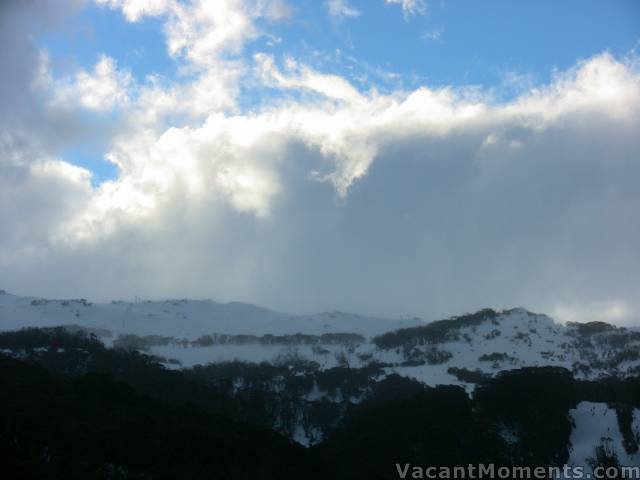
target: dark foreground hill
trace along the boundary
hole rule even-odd
[[[90,373],[69,381],[57,378],[42,368],[2,356],[0,360],[0,456],[3,471],[12,479],[170,479],[325,478],[315,470],[320,463],[311,461],[311,454],[275,432],[238,423],[227,417],[204,412],[190,405],[174,408],[138,394],[128,385],[104,374]]]
[[[574,423],[570,412],[587,401],[609,407],[624,438],[624,448],[616,452],[605,439],[594,438],[589,465],[616,465],[622,458],[637,459],[639,438],[637,413],[640,406],[640,378],[612,378],[595,381],[576,380],[570,371],[559,367],[525,368],[502,372],[491,378],[480,378],[472,395],[459,386],[429,387],[417,381],[393,375],[380,376],[375,368],[318,370],[306,363],[281,367],[233,363],[178,371],[167,370],[153,358],[136,352],[107,349],[99,341],[83,333],[71,334],[62,329],[46,330],[36,329],[0,334],[0,348],[12,355],[0,355],[0,458],[6,478],[69,479],[280,479],[295,478],[382,479],[399,478],[394,464],[452,466],[483,462],[503,465],[562,466],[569,460]],[[323,440],[307,450],[280,433],[280,422],[297,414],[301,420],[323,427]],[[309,384],[348,398],[353,391],[363,393],[358,401],[331,401],[307,396]]]

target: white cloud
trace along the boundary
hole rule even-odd
[[[325,76],[292,61],[283,74],[269,57],[257,58],[262,74],[278,87],[318,90],[325,99],[291,100],[256,112],[209,115],[203,123],[183,127],[134,129],[116,140],[108,157],[122,168],[119,179],[101,185],[71,218],[54,228],[52,258],[60,251],[114,248],[133,234],[145,251],[128,248],[125,256],[107,260],[129,265],[128,284],[150,277],[165,278],[161,286],[152,282],[144,293],[157,295],[188,287],[183,294],[241,297],[286,308],[311,309],[332,302],[344,307],[389,313],[405,310],[435,315],[487,306],[556,306],[555,291],[604,299],[614,293],[629,302],[629,317],[636,311],[633,277],[640,268],[631,247],[640,236],[631,219],[640,203],[633,181],[640,171],[629,155],[638,147],[635,133],[640,93],[638,72],[607,55],[595,57],[558,77],[554,83],[500,105],[450,89],[432,90],[424,88],[405,94],[338,95],[324,86]],[[154,264],[167,253],[174,241],[188,249],[175,254],[175,262]],[[310,283],[295,283],[301,269],[309,269]],[[289,293],[279,296],[261,282],[274,283]],[[393,279],[403,278],[403,291],[388,290]],[[600,237],[593,228],[616,233],[615,240]],[[622,258],[629,275],[621,275],[616,263]],[[177,286],[185,274],[193,280]],[[218,272],[212,279],[204,265]],[[395,291],[391,300],[383,292]],[[333,195],[323,185],[333,185]]]
[[[551,310],[551,315],[556,319],[563,322],[577,322],[581,323],[588,322],[597,321],[628,325],[633,325],[638,323],[638,312],[633,310],[625,301],[615,300],[610,300],[606,301],[591,302],[567,305],[567,304],[558,305]]]
[[[263,17],[273,21],[283,20],[290,17],[293,11],[289,4],[283,0],[258,0],[254,1],[234,0],[191,0],[184,2],[173,0],[95,0],[97,3],[120,9],[130,22],[137,22],[146,16],[162,16],[166,18],[165,29],[168,52],[174,57],[183,57],[197,67],[206,68],[217,67],[222,55],[238,53],[247,41],[256,38],[260,33],[255,24],[255,20]]]
[[[347,0],[327,0],[326,3],[329,14],[331,17],[337,20],[340,20],[345,18],[356,17],[360,16],[360,12],[348,4]]]
[[[385,0],[385,4],[395,4],[401,6],[405,19],[412,15],[425,15],[427,11],[426,4],[424,0]]]
[[[102,55],[91,73],[80,69],[72,80],[61,82],[56,88],[53,104],[56,107],[66,108],[77,105],[90,110],[106,111],[127,106],[130,101],[129,89],[133,87],[133,80],[131,74],[126,71],[118,71],[115,59]]]
[[[226,52],[235,53],[239,52],[246,40],[257,36],[257,31],[254,26],[250,14],[242,1],[234,0],[218,0],[214,2],[203,0],[196,0],[187,5],[177,4],[173,10],[172,16],[167,25],[168,50],[172,56],[183,55],[196,65],[208,66],[216,64],[221,54]]]
[[[121,10],[129,21],[136,22],[147,16],[162,16],[168,53],[177,61],[183,62],[181,70],[186,78],[192,77],[192,81],[172,81],[152,75],[147,78],[148,82],[140,87],[139,93],[140,99],[133,107],[132,121],[148,124],[160,124],[168,117],[185,116],[191,119],[201,119],[214,112],[234,110],[242,79],[247,70],[244,61],[238,56],[245,44],[263,34],[256,25],[257,20],[264,18],[269,21],[281,21],[291,17],[294,9],[284,0],[189,0],[184,2],[175,0],[95,0],[100,4]]]
[[[286,63],[287,74],[282,73],[275,65],[273,56],[260,53],[254,56],[257,72],[264,84],[282,89],[304,89],[318,93],[328,98],[348,102],[359,102],[363,100],[362,95],[346,80],[339,76],[322,74],[304,65],[301,65],[293,59],[289,58]]]
[[[53,238],[65,224],[73,219],[75,215],[80,214],[92,194],[90,182],[91,175],[88,171],[58,159],[40,158],[31,151],[18,152],[14,150],[14,158],[10,162],[4,154],[0,166],[0,223],[5,226],[0,233],[0,266],[5,262],[19,262],[24,258],[30,261],[40,258],[48,252]]]
[[[149,16],[158,16],[163,15],[175,8],[175,0],[94,0],[99,5],[105,5],[115,9],[121,9],[128,21],[133,22],[139,21],[142,17]]]

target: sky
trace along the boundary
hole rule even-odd
[[[0,10],[0,287],[15,294],[51,297],[83,297],[100,302],[115,299],[209,298],[219,301],[243,301],[297,314],[337,309],[384,317],[417,316],[431,320],[484,308],[524,307],[566,321],[600,320],[640,326],[640,2],[633,0],[528,1],[414,0],[4,0]]]

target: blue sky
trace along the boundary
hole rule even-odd
[[[640,2],[632,0],[529,1],[425,0],[27,0],[0,3],[0,64],[5,75],[0,90],[0,223],[0,285],[12,293],[93,299],[186,297],[249,302],[298,313],[339,309],[384,316],[415,315],[433,319],[486,307],[505,308],[520,306],[568,320],[603,320],[640,325],[640,223],[640,161]]]
[[[559,2],[552,0],[520,1],[503,0],[487,1],[468,0],[428,2],[426,15],[416,14],[405,17],[397,6],[375,1],[353,0],[349,3],[360,15],[336,20],[329,16],[325,2],[315,0],[300,0],[292,3],[294,12],[291,18],[277,24],[262,24],[264,35],[249,45],[245,54],[270,48],[277,55],[291,55],[310,64],[323,62],[313,54],[321,54],[326,68],[345,75],[352,64],[347,60],[330,64],[328,58],[336,58],[336,50],[362,64],[399,74],[408,87],[423,83],[433,86],[448,85],[475,85],[490,86],[499,84],[508,71],[532,76],[546,81],[554,69],[565,69],[583,59],[606,50],[621,56],[638,47],[640,40],[640,3],[634,0],[571,0]],[[119,11],[91,4],[75,15],[66,19],[63,25],[38,39],[38,43],[50,51],[58,61],[87,66],[94,64],[100,53],[107,53],[139,77],[151,73],[175,75],[176,66],[166,53],[161,21],[157,18],[146,18],[136,23],[128,23]],[[282,40],[272,46],[267,45],[274,37]]]

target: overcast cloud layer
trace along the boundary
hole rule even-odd
[[[216,9],[206,8],[205,0],[186,3],[169,0],[98,0],[106,8],[119,9],[130,23],[152,16],[162,20],[168,53],[187,72],[180,81],[154,76],[139,80],[113,59],[103,55],[95,66],[62,78],[50,73],[48,56],[29,40],[39,29],[54,28],[55,13],[81,7],[81,2],[57,0],[48,13],[41,2],[1,2],[0,11],[1,66],[6,75],[0,85],[0,287],[14,293],[96,299],[185,297],[241,300],[297,313],[337,308],[382,316],[417,315],[432,319],[485,307],[522,306],[567,320],[604,320],[640,325],[640,71],[636,57],[616,58],[604,53],[576,63],[574,67],[504,103],[495,92],[447,88],[392,92],[360,91],[343,78],[317,71],[293,58],[276,58],[263,52],[246,59],[239,54],[271,22],[281,22],[296,12],[283,0],[216,0]],[[91,173],[60,158],[66,144],[79,137],[109,145],[105,157],[119,167],[117,178],[94,186]],[[242,85],[279,93],[252,109],[241,108]],[[422,1],[384,1],[400,6],[405,15],[422,15],[427,7]],[[327,2],[341,16],[358,15],[346,2]]]

